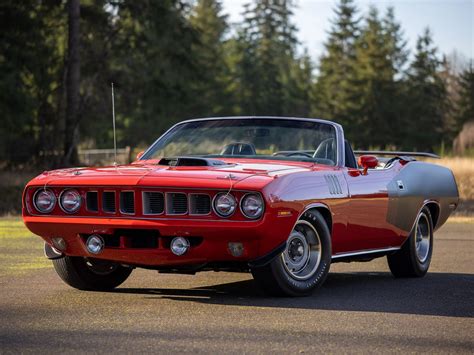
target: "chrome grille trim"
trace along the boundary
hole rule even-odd
[[[99,208],[98,191],[87,191],[86,194],[86,210],[90,212],[98,212]]]
[[[189,214],[192,215],[209,215],[211,212],[211,197],[207,194],[193,193],[189,194]]]
[[[120,194],[120,213],[125,214],[134,215],[135,213],[135,195],[134,191],[121,191]]]
[[[143,215],[159,215],[164,214],[165,206],[164,195],[162,192],[154,191],[143,191],[142,193]]]
[[[115,195],[116,195],[115,191],[103,191],[102,194],[102,208],[103,212],[108,213],[116,213],[116,206]]]
[[[166,196],[166,215],[184,215],[188,213],[188,198],[186,193],[174,192],[167,192],[165,196]]]

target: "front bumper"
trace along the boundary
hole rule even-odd
[[[214,262],[248,262],[259,260],[281,246],[286,240],[294,224],[294,218],[281,218],[266,214],[260,221],[230,221],[226,220],[212,221],[176,219],[159,220],[147,219],[67,217],[24,216],[24,221],[27,227],[34,233],[42,237],[48,244],[52,245],[52,238],[61,237],[67,242],[67,248],[63,253],[70,256],[95,257],[131,265],[151,267],[168,266],[172,267],[202,264]],[[133,230],[147,230],[156,231],[160,238],[171,238],[176,236],[189,237],[196,237],[200,239],[200,244],[191,247],[185,255],[179,256],[174,255],[165,243],[159,242],[156,248],[132,248],[124,246],[107,248],[99,255],[89,254],[85,246],[84,236],[95,234],[107,236],[123,230],[133,234]],[[228,249],[228,242],[239,242],[243,244],[244,250],[243,254],[238,257],[233,256]]]

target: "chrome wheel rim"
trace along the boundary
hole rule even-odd
[[[416,252],[418,260],[422,263],[426,261],[428,257],[430,249],[431,229],[428,217],[423,211],[418,217],[417,222],[415,228],[415,242]]]
[[[287,240],[287,245],[283,253],[281,254],[284,267],[287,273],[293,278],[297,280],[306,280],[313,276],[316,272],[321,261],[322,251],[321,241],[318,233],[312,224],[304,220],[299,220]]]
[[[88,269],[95,274],[100,275],[108,275],[110,274],[117,269],[118,264],[109,262],[104,260],[97,259],[91,258],[85,258],[85,263]]]

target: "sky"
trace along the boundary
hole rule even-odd
[[[355,1],[362,14],[367,13],[369,5],[374,4],[383,14],[388,6],[394,6],[396,18],[401,24],[410,50],[414,51],[417,37],[422,33],[424,28],[429,27],[432,32],[435,44],[442,54],[450,54],[456,51],[461,59],[466,60],[474,57],[474,0],[375,0],[371,1],[361,0]],[[327,33],[331,26],[330,20],[335,16],[333,10],[338,0],[296,0],[297,7],[294,16],[293,21],[299,30],[298,37],[302,44],[308,49],[311,56],[315,59],[321,55],[324,49],[323,44],[327,37]],[[250,0],[223,0],[224,10],[229,16],[230,22],[240,22],[244,4]]]

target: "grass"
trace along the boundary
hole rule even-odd
[[[472,215],[474,207],[474,158],[464,157],[447,157],[440,159],[430,159],[429,162],[450,168],[453,172],[456,180],[461,201],[459,214]]]
[[[4,218],[0,220],[0,276],[16,274],[24,274],[30,271],[48,268],[52,267],[51,262],[43,256],[43,243],[40,237],[34,235],[27,229],[19,218]]]

